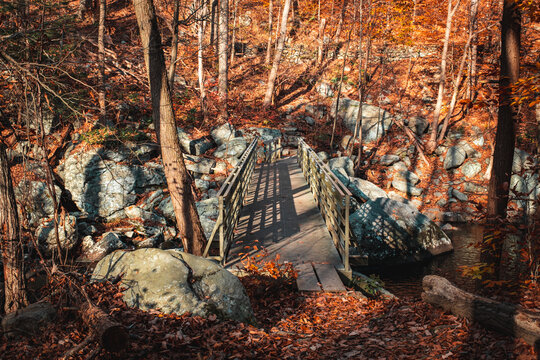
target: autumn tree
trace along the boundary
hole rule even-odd
[[[488,196],[487,213],[489,218],[493,219],[497,217],[504,218],[506,214],[510,180],[512,169],[515,140],[516,125],[518,120],[517,107],[512,104],[513,96],[512,86],[519,80],[520,53],[521,15],[515,0],[504,0],[501,28],[501,45],[499,91],[499,106],[497,127],[493,158],[493,165],[488,190]]]
[[[0,218],[1,230],[0,234],[5,288],[5,298],[4,309],[6,313],[18,310],[28,304],[25,286],[23,254],[19,225],[19,221],[16,202],[12,183],[12,179],[8,162],[5,145],[0,140]]]
[[[219,116],[222,121],[228,119],[228,110],[227,106],[228,96],[228,44],[228,19],[229,15],[228,8],[228,0],[219,0],[219,15],[218,38],[218,86],[219,108]]]
[[[279,31],[279,35],[277,44],[277,48],[275,53],[272,67],[268,77],[267,86],[263,103],[264,106],[269,106],[272,102],[275,87],[275,83],[285,43],[286,38],[287,26],[288,15],[290,10],[291,0],[285,0],[282,12],[282,16]]]
[[[191,188],[192,180],[186,169],[176,130],[175,120],[162,47],[161,38],[156,18],[153,0],[133,0],[136,15],[142,42],[152,101],[153,119],[160,144],[164,170],[180,235],[186,252],[202,256],[206,240],[205,235],[197,212]]]

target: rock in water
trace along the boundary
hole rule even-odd
[[[356,239],[357,250],[362,254],[368,256],[368,265],[394,265],[410,263],[427,259],[435,255],[453,250],[451,241],[443,231],[432,221],[413,207],[388,198],[379,198],[362,204],[358,210],[350,216],[351,229]]]
[[[242,284],[236,277],[214,261],[192,255],[176,250],[141,249],[134,251],[117,251],[103,258],[97,265],[92,276],[93,280],[114,278],[123,273],[122,286],[126,288],[123,292],[125,302],[130,306],[137,307],[144,310],[158,309],[166,313],[172,313],[181,314],[186,313],[206,317],[214,313],[221,318],[229,319],[251,323],[255,320],[249,299]]]

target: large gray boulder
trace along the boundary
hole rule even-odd
[[[468,179],[475,177],[482,169],[482,167],[480,163],[476,161],[468,161],[461,167],[461,171],[464,176]]]
[[[246,139],[242,137],[237,137],[239,138],[234,138],[229,141],[225,142],[217,148],[213,155],[218,158],[224,158],[235,157],[239,158],[246,149],[247,147],[247,143]]]
[[[443,231],[432,221],[412,206],[387,198],[379,198],[362,204],[358,210],[350,216],[350,226],[355,239],[356,250],[361,254],[367,255],[369,265],[394,265],[410,263],[427,259],[435,255],[453,250],[451,241]]]
[[[60,245],[64,251],[66,250],[70,251],[75,248],[79,240],[78,235],[77,218],[71,214],[67,214],[64,221],[63,217],[59,217],[60,222],[58,226],[58,237]],[[36,236],[38,245],[44,250],[47,255],[58,251],[55,227],[53,219],[49,219],[42,222],[36,230]]]
[[[38,224],[41,219],[51,217],[54,215],[54,201],[45,182],[24,180],[15,187],[14,192],[19,203],[24,204],[29,225],[33,226]],[[61,188],[54,184],[56,199],[56,203],[60,204]]]
[[[236,130],[233,125],[232,125],[228,123],[225,123],[215,128],[211,131],[211,136],[215,142],[218,146],[230,140],[236,136]]]
[[[186,167],[189,171],[196,173],[203,174],[211,174],[216,165],[216,161],[213,159],[203,157],[184,154],[184,158]]]
[[[182,314],[187,313],[205,317],[214,314],[221,318],[251,323],[255,320],[249,299],[242,284],[236,277],[214,261],[188,254],[177,250],[140,249],[135,251],[117,251],[105,257],[97,264],[92,277],[93,280],[109,279],[122,275],[121,286],[125,288],[123,292],[125,302],[130,306],[145,310],[158,309],[165,313],[171,313]]]
[[[78,207],[91,218],[100,217],[108,217],[130,205],[134,204],[137,200],[137,195],[155,187],[166,185],[164,173],[161,164],[147,163],[145,165],[123,164],[110,159],[110,152],[100,148],[73,153],[65,160],[63,172],[65,187],[71,194],[73,200]]]
[[[277,138],[283,137],[280,130],[276,129],[256,127],[252,127],[241,130],[241,134],[250,142],[252,141],[255,136],[257,136],[263,141],[271,141]]]
[[[192,139],[190,134],[189,134],[181,128],[177,127],[177,133],[179,138],[180,144],[184,152],[188,154],[195,155],[202,155],[215,146],[211,138],[207,137],[202,137],[198,139]]]
[[[20,337],[21,335],[32,336],[37,334],[40,328],[45,326],[54,320],[56,313],[55,307],[49,303],[45,302],[37,302],[19,310],[7,314],[2,320],[2,329],[5,336],[12,337]]]
[[[513,162],[512,171],[517,174],[521,174],[522,172],[530,170],[536,166],[537,164],[536,160],[529,154],[525,151],[516,148],[514,149]]]
[[[460,145],[456,145],[448,149],[444,161],[444,169],[449,170],[461,166],[465,160],[467,156],[465,149]]]
[[[354,176],[354,164],[352,160],[348,157],[346,156],[341,156],[343,157],[331,158],[328,163],[328,164],[331,170],[335,171],[341,169],[343,169],[348,176]]]
[[[358,199],[363,202],[376,199],[380,197],[384,198],[388,197],[387,193],[376,185],[366,180],[358,178],[347,176],[343,172],[337,171],[333,171],[340,181],[347,187],[354,197]]]
[[[392,125],[393,119],[388,112],[376,106],[367,104],[362,104],[362,121],[363,141],[366,143],[370,143],[378,140],[385,135]],[[342,98],[339,103],[339,107],[337,113],[343,120],[344,125],[352,132],[354,132],[360,103],[358,101],[346,98]],[[332,106],[332,116],[335,116],[335,100]]]
[[[95,262],[100,260],[112,252],[116,250],[123,249],[127,248],[126,244],[121,240],[119,233],[113,232],[106,232],[98,242],[94,242],[91,236],[87,236],[82,240],[81,249],[81,256],[78,260],[82,261]]]
[[[402,171],[395,172],[393,176],[392,185],[394,188],[405,193],[409,195],[418,196],[422,193],[422,189],[415,186],[420,180],[418,176],[414,173],[410,171],[404,170],[400,170]]]

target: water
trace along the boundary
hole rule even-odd
[[[461,266],[477,265],[480,261],[480,249],[473,246],[482,240],[484,228],[480,225],[470,224],[462,224],[455,230],[445,232],[451,238],[454,248],[453,252],[435,257],[429,261],[424,263],[390,268],[366,270],[359,270],[367,275],[376,274],[384,283],[385,288],[399,297],[410,297],[419,298],[422,291],[422,280],[424,276],[430,274],[443,276],[457,286],[467,291],[474,292],[478,281],[462,274]],[[505,273],[502,277],[506,279],[516,275],[519,260],[516,254],[516,236],[507,238],[504,251],[506,255],[503,267]]]

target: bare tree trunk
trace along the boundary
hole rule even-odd
[[[469,27],[469,34],[472,38],[470,45],[469,52],[470,54],[468,72],[468,96],[472,101],[476,96],[477,72],[477,51],[478,37],[476,32],[477,30],[477,17],[479,2],[479,0],[471,0],[470,4]]]
[[[206,24],[206,19],[207,11],[206,7],[201,3],[205,0],[199,0],[201,17],[197,22],[198,46],[198,78],[200,95],[201,109],[203,115],[203,119],[206,120],[207,116],[206,94],[204,80],[204,65],[203,61],[204,39],[204,35]]]
[[[266,54],[266,58],[265,60],[266,64],[270,64],[271,56],[272,40],[273,20],[273,0],[269,0],[269,22],[267,49]]]
[[[237,15],[238,1],[240,0],[234,0],[233,21],[232,37],[231,42],[231,48],[230,63],[231,67],[234,62],[235,56],[235,47],[236,37],[237,19]]]
[[[27,305],[28,303],[25,285],[24,270],[24,262],[16,202],[11,178],[12,179],[6,153],[6,148],[2,141],[0,141],[0,230],[2,249],[2,256],[4,273],[5,297],[4,309],[6,313],[15,311]]]
[[[228,76],[228,19],[229,15],[228,6],[228,0],[219,0],[219,21],[218,58],[219,61],[218,66],[218,80],[219,116],[221,121],[226,121],[228,118],[228,108],[227,110],[228,92],[227,84]]]
[[[331,140],[330,143],[330,149],[332,150],[335,133],[336,123],[338,118],[338,114],[340,98],[341,94],[342,86],[344,75],[345,66],[350,45],[350,40],[352,29],[349,32],[345,54],[343,60],[338,88],[336,95],[336,105],[334,110],[334,114],[335,114],[333,123]]]
[[[172,28],[173,36],[171,42],[171,55],[168,73],[168,81],[170,90],[174,92],[174,81],[178,52],[179,32],[178,28],[179,22],[179,16],[180,0],[176,0],[175,5],[172,24]]]
[[[319,34],[318,39],[319,44],[318,49],[317,64],[321,64],[323,59],[324,45],[324,32],[326,25],[326,19],[324,18],[320,20],[318,33]]]
[[[341,47],[340,38],[343,26],[346,10],[347,4],[347,0],[342,0],[342,2],[340,16],[336,32],[334,36],[335,40],[335,46],[334,44],[335,49],[334,51],[333,58],[337,58],[338,55]]]
[[[488,218],[505,218],[508,200],[515,142],[515,125],[518,121],[517,106],[512,104],[513,93],[511,86],[519,79],[520,49],[521,16],[515,0],[504,0],[503,14],[501,25],[501,65],[499,85],[499,102],[498,119],[493,158],[493,165],[488,190],[488,197],[487,212]]]
[[[362,66],[363,58],[362,46],[363,38],[363,0],[360,0],[358,5],[359,9],[358,30],[358,50],[357,54],[359,75],[358,76],[358,89],[359,107],[354,131],[353,138],[359,140],[363,137],[362,126],[362,121],[363,113],[362,108],[364,96],[363,91],[364,78],[365,78],[363,71],[363,64]],[[348,148],[350,148],[352,153],[354,146],[355,141],[353,139],[353,142],[348,144]],[[362,149],[362,143],[359,144]],[[350,149],[346,149],[347,153]],[[360,155],[362,150],[360,148]]]
[[[265,106],[269,106],[272,102],[275,87],[275,83],[284,46],[286,37],[287,27],[288,14],[290,9],[291,0],[285,0],[283,8],[281,22],[279,30],[279,35],[277,43],[277,49],[274,58],[272,68],[270,72],[267,84],[267,88],[264,99],[263,104]]]
[[[216,23],[217,25],[216,17],[218,2],[220,0],[210,0],[211,2],[211,6],[210,27],[210,46],[214,46],[215,39],[217,36],[217,30]]]
[[[100,115],[101,121],[104,121],[106,116],[106,110],[105,69],[105,53],[104,38],[105,30],[106,8],[106,0],[99,0],[99,12],[98,35],[98,54],[99,72],[100,82],[98,98],[100,110]]]
[[[453,113],[456,104],[460,86],[461,80],[467,57],[467,51],[469,47],[472,38],[470,35],[465,46],[463,52],[455,82],[453,86],[452,96],[448,111],[445,117],[441,131],[438,138],[437,143],[439,143],[443,140],[448,127],[449,121]]]
[[[193,195],[191,190],[192,180],[186,169],[177,133],[174,114],[172,106],[171,95],[167,80],[167,76],[161,40],[152,0],[133,0],[134,7],[141,36],[151,93],[154,124],[159,124],[159,136],[164,170],[176,218],[178,230],[183,242],[184,251],[197,255],[203,255],[206,240],[195,205]]]
[[[443,100],[446,77],[447,57],[453,17],[459,5],[460,0],[457,0],[456,6],[452,7],[452,0],[448,0],[448,9],[443,49],[441,57],[440,75],[438,89],[438,95],[433,117],[430,135],[426,148],[428,153],[432,153],[435,149],[437,145],[437,140],[439,120]]]

